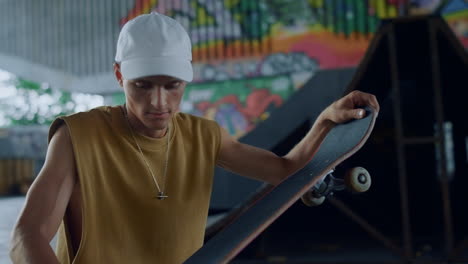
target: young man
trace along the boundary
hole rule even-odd
[[[59,118],[51,126],[49,138],[50,143],[45,164],[31,188],[13,234],[11,256],[15,263],[181,263],[202,246],[211,190],[214,167],[219,166],[241,175],[274,184],[278,183],[304,166],[314,155],[328,131],[336,124],[363,117],[364,111],[359,106],[371,106],[378,112],[379,106],[374,96],[366,93],[354,92],[334,103],[324,110],[304,139],[283,158],[270,152],[237,142],[213,121],[177,112],[187,82],[192,81],[191,46],[187,33],[174,19],[155,13],[136,17],[123,27],[119,37],[114,68],[116,79],[126,94],[126,104],[122,106],[97,108],[87,112]],[[59,234],[57,256],[48,244],[58,230]]]

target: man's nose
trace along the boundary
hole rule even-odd
[[[154,107],[158,109],[164,108],[166,106],[167,102],[167,92],[164,88],[159,86],[154,89],[151,95],[151,102]]]

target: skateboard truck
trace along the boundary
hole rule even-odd
[[[371,178],[369,172],[365,169],[361,167],[356,167],[347,171],[345,175],[344,179],[340,179],[333,176],[333,169],[328,172],[326,176],[301,197],[301,199],[305,205],[310,206],[316,206],[321,205],[324,201],[326,197],[333,195],[335,191],[341,191],[347,189],[352,192],[357,193],[365,192],[370,188],[371,182]]]

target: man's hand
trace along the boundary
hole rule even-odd
[[[326,122],[330,121],[336,124],[343,123],[355,119],[362,119],[365,115],[365,110],[362,108],[368,106],[378,113],[380,107],[378,102],[375,96],[371,94],[358,91],[354,91],[336,101],[326,108],[320,115],[318,119]]]

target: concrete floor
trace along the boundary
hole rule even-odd
[[[22,208],[26,197],[20,196],[16,197],[0,197],[0,263],[5,264],[10,264],[12,263],[9,257],[8,252],[9,245],[11,232],[13,227]],[[56,239],[54,238],[51,243],[51,247],[55,248]]]
[[[11,231],[22,208],[24,201],[24,197],[12,197],[10,198],[0,198],[0,259],[0,263],[10,264],[11,261],[8,255],[9,242],[10,238]]]

